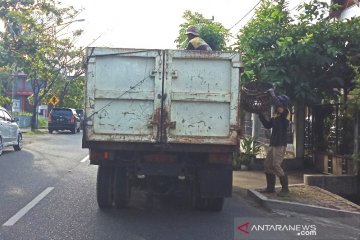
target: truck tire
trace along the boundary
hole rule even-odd
[[[203,198],[198,196],[199,197],[197,197],[193,200],[195,201],[194,204],[194,208],[195,210],[199,210],[202,211],[207,210],[207,203],[206,199]]]
[[[98,168],[97,179],[97,189],[96,187],[97,193],[97,199],[98,205],[100,209],[104,209],[111,208],[113,204],[113,189],[114,171],[112,167],[106,166],[101,166],[101,164]]]
[[[199,185],[197,181],[194,181],[191,187],[191,191],[190,195],[191,203],[190,201],[191,207],[192,209],[197,210],[206,210],[207,203],[206,199],[201,197],[199,187]]]
[[[123,167],[117,167],[115,171],[114,188],[114,201],[116,208],[125,208],[127,205],[129,201],[131,193],[131,189],[128,177],[127,176],[127,169]]]
[[[217,212],[222,211],[224,203],[224,198],[210,198],[206,201],[208,202],[207,209],[207,210]]]

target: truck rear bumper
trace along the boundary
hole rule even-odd
[[[153,147],[152,151],[124,151],[100,150],[90,149],[90,163],[95,165],[106,166],[113,168],[125,168],[127,173],[131,178],[141,182],[152,181],[151,179],[161,179],[165,183],[172,182],[177,179],[177,182],[182,182],[188,184],[195,184],[199,189],[201,197],[208,198],[215,198],[230,197],[232,192],[232,152],[209,152],[209,148],[206,152],[191,152],[187,151],[181,152],[173,152],[157,151]]]
[[[87,141],[83,139],[82,144],[82,148],[87,148],[97,150],[120,151],[136,151],[157,152],[161,151],[162,152],[198,152],[207,153],[211,152],[228,153],[232,152],[237,151],[237,145],[227,145],[205,144],[172,144],[150,143],[139,143],[133,142],[125,143],[113,142],[91,141]]]

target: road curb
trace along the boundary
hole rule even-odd
[[[335,218],[340,219],[345,223],[354,226],[358,227],[360,224],[360,213],[348,211],[334,209],[318,206],[300,203],[290,202],[272,199],[270,199],[265,196],[257,191],[253,189],[248,189],[247,194],[249,197],[258,203],[265,208],[272,210],[282,210],[300,213],[320,217],[331,218]]]

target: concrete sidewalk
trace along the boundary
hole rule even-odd
[[[266,180],[265,175],[263,171],[256,170],[247,170],[245,171],[233,171],[233,192],[239,195],[244,198],[249,198],[248,192],[252,190],[266,188]],[[298,170],[294,171],[285,172],[288,174],[289,184],[303,184],[304,182],[303,178],[304,174],[310,174],[310,171]],[[281,187],[278,177],[276,180],[276,187]]]
[[[234,188],[238,188],[246,190],[248,189],[252,189],[265,188],[266,186],[266,182],[265,175],[263,171],[252,171],[248,170],[250,171],[233,171],[233,184]],[[299,170],[297,171],[293,171],[287,172],[289,180],[289,184],[302,184],[304,183],[303,176],[305,174],[309,174],[314,172]],[[277,177],[277,181],[276,185],[280,187],[280,183]]]
[[[258,204],[266,209],[273,211],[283,210],[316,216],[329,218],[332,217],[343,218],[343,222],[347,224],[359,226],[360,222],[360,213],[357,211],[352,211],[340,210],[333,208],[323,207],[317,204],[316,205],[306,204],[298,202],[284,200],[280,200],[269,198],[263,194],[259,193],[257,189],[262,189],[266,187],[266,183],[265,174],[261,171],[233,171],[233,186],[234,194],[238,194],[243,197],[248,198],[258,203]],[[296,171],[291,171],[287,172],[289,180],[289,185],[300,184],[298,185],[304,184],[304,174],[316,174],[316,172],[301,170]],[[338,199],[342,199],[340,196],[327,192],[330,198]],[[282,188],[277,177],[276,187]],[[355,204],[350,203],[344,199],[344,203],[356,206]],[[320,189],[322,191],[326,191],[321,189]]]

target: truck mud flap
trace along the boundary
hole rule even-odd
[[[200,193],[201,197],[207,198],[226,197],[231,197],[232,193],[232,166],[213,166],[206,168],[198,170],[198,178],[200,189]]]

